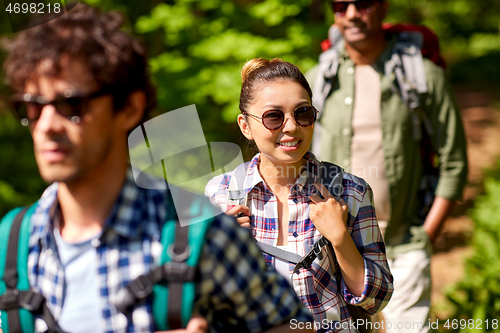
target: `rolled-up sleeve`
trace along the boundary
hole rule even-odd
[[[439,157],[439,167],[440,171],[438,184],[436,190],[436,196],[440,196],[452,200],[460,200],[467,181],[468,164],[467,159],[465,134],[461,116],[459,109],[455,100],[454,95],[443,70],[430,62],[426,62],[426,74],[428,78],[429,92],[426,102],[426,109],[430,113],[430,117],[435,133],[431,138],[433,143],[433,147]]]
[[[364,309],[367,313],[372,314],[379,312],[388,304],[393,292],[393,278],[387,262],[385,247],[376,218],[372,191],[366,182],[366,189],[356,214],[353,217],[351,236],[357,248],[364,260],[365,271],[364,280],[364,289],[362,293],[359,297],[355,296],[351,293],[342,279],[342,286],[344,299],[347,303],[358,306]]]

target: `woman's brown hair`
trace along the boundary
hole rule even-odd
[[[249,107],[253,102],[253,96],[258,85],[263,83],[275,81],[292,81],[298,83],[307,91],[310,98],[312,99],[312,91],[305,77],[297,66],[278,58],[271,60],[258,58],[247,61],[242,69],[241,74],[243,82],[241,90],[239,106],[241,113],[248,112]]]

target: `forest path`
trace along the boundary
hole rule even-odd
[[[451,216],[446,221],[442,231],[435,244],[435,253],[432,257],[431,266],[431,272],[433,284],[432,289],[432,296],[433,314],[442,319],[447,313],[443,303],[446,299],[445,292],[448,287],[461,280],[464,273],[464,259],[472,253],[468,244],[474,228],[474,223],[467,214],[467,210],[473,207],[474,199],[483,192],[482,184],[485,177],[485,170],[492,168],[500,157],[500,105],[495,108],[491,94],[484,92],[474,92],[469,88],[462,87],[454,89],[462,114],[467,140],[469,169],[468,184],[464,193],[464,200],[456,206]]]

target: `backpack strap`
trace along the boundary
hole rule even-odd
[[[344,170],[339,166],[322,160],[319,167],[319,174],[318,178],[322,184],[326,187],[335,199],[339,202],[343,193],[343,178]],[[305,256],[302,259],[295,267],[293,273],[297,272],[301,268],[309,268],[314,260],[318,257],[321,261],[323,258],[320,248],[326,246],[333,251],[328,251],[328,255],[335,255],[333,248],[329,240],[322,236],[313,246],[309,253]]]
[[[227,202],[227,207],[231,206],[242,205],[247,206],[248,198],[248,194],[245,194],[244,187],[244,181],[245,181],[248,168],[250,162],[246,162],[237,166],[233,172],[230,181],[228,189]]]
[[[417,142],[422,141],[422,125],[429,136],[433,135],[432,125],[428,117],[423,111],[421,107],[421,95],[428,92],[427,83],[421,49],[424,43],[424,38],[422,33],[418,31],[402,31],[397,34],[397,40],[393,48],[391,58],[385,65],[385,70],[386,76],[394,72],[398,89],[405,104],[409,107],[411,114],[413,139]],[[318,118],[319,120],[324,109],[324,105],[333,87],[333,79],[338,73],[340,51],[343,44],[343,39],[339,29],[333,24],[329,31],[329,41],[330,49],[320,54],[319,59],[318,71],[316,76],[313,94],[313,103],[319,112]],[[317,122],[315,126],[315,131],[312,144],[312,151],[316,156],[321,156],[321,123]]]
[[[56,321],[47,306],[44,298],[42,294],[34,288],[30,288],[28,277],[28,272],[29,232],[31,216],[36,208],[36,204],[29,207],[15,209],[8,213],[0,223],[0,276],[2,280],[0,282],[0,310],[2,310],[2,328],[4,333],[8,333],[34,332],[34,319],[33,314],[39,315],[46,323],[50,332],[62,332]]]
[[[195,298],[195,290],[197,274],[197,266],[205,240],[205,235],[213,220],[215,206],[214,208],[206,197],[195,195],[189,192],[170,186],[167,201],[167,220],[163,226],[161,238],[163,249],[160,265],[149,272],[134,279],[128,286],[120,291],[115,305],[120,312],[128,313],[132,307],[144,301],[149,297],[153,296],[153,315],[155,324],[160,331],[185,327],[192,316],[193,306]],[[189,200],[192,204],[183,206],[190,207],[192,215],[196,217],[196,221],[200,221],[199,214],[206,217],[203,221],[182,226],[180,225],[172,196],[182,195],[183,200]],[[185,217],[187,212],[181,212]]]
[[[299,255],[285,251],[274,246],[258,241],[256,243],[261,251],[274,257],[295,264],[294,273],[301,268],[309,268],[313,261],[318,257],[322,260],[321,248],[330,243],[327,239],[323,237],[315,243],[309,253],[303,257]],[[322,184],[324,184],[337,201],[339,201],[343,192],[343,169],[339,166],[326,162],[321,162],[319,168],[319,174],[318,178]],[[231,177],[228,194],[228,205],[235,205],[239,204],[247,206],[248,196],[244,194],[243,185],[245,179],[248,166],[248,162],[238,166],[234,171]]]
[[[244,182],[246,178],[249,162],[240,164],[232,173],[229,185],[227,197],[227,206],[243,205],[248,207],[248,194],[245,194],[244,187]],[[257,245],[261,251],[270,255],[292,263],[296,264],[303,258],[296,254],[285,251],[274,246],[257,241]]]
[[[343,42],[343,38],[339,29],[333,24],[329,31],[329,39],[331,48],[320,54],[319,59],[318,71],[315,79],[315,83],[313,89],[313,104],[319,112],[318,119],[321,118],[325,102],[333,87],[333,80],[337,75],[339,64],[339,53],[344,44]]]
[[[421,104],[421,95],[428,93],[427,83],[421,49],[424,41],[422,33],[415,31],[405,31],[398,34],[398,39],[393,48],[391,59],[385,65],[385,71],[386,75],[393,72],[395,73],[397,83],[402,99],[410,110],[412,123],[412,134],[414,141],[420,142],[423,136],[422,131],[422,125],[429,136],[433,136],[433,131],[431,123],[429,119],[422,109]]]

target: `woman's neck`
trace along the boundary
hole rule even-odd
[[[303,159],[295,163],[277,163],[269,159],[264,155],[260,155],[259,171],[261,176],[271,191],[279,197],[287,196],[289,195],[291,186],[296,182],[305,167],[306,161]]]

